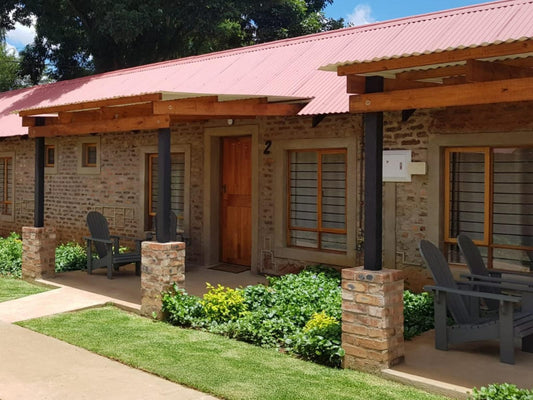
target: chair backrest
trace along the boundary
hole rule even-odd
[[[87,225],[90,232],[91,237],[98,239],[110,240],[110,234],[107,220],[101,213],[94,211],[90,211],[87,216]],[[107,246],[103,243],[93,242],[97,251],[99,257],[101,258],[107,256]]]
[[[177,218],[176,214],[172,211],[170,211],[169,216],[170,221],[169,222],[169,231],[170,229],[169,236],[169,240],[172,241],[176,241],[177,239]],[[155,215],[154,218],[154,228],[156,232],[156,236],[157,234],[157,215]]]
[[[448,263],[439,249],[429,241],[425,240],[420,241],[419,248],[422,258],[428,267],[437,286],[441,286],[446,288],[459,289],[454,279],[450,269]],[[447,304],[448,310],[454,319],[458,324],[473,322],[473,318],[469,312],[463,299],[460,295],[452,294],[447,294]]]
[[[457,239],[460,250],[464,257],[471,274],[481,275],[485,276],[489,276],[489,272],[485,265],[485,264],[478,248],[473,242],[470,237],[462,233],[458,235]]]

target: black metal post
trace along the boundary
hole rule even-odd
[[[34,206],[34,227],[44,227],[44,167],[45,163],[44,162],[45,152],[44,137],[39,137],[35,139],[35,173]]]
[[[382,269],[382,186],[383,112],[364,113],[365,163],[365,196],[364,200],[365,208],[364,235],[364,269],[377,271]],[[383,92],[383,78],[376,76],[366,77],[366,93]]]
[[[158,136],[158,190],[157,217],[156,237],[158,242],[165,243],[170,241],[170,222],[169,217],[170,213],[171,187],[170,132],[170,128],[160,128]]]

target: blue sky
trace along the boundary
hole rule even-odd
[[[325,12],[328,17],[340,18],[344,18],[346,22],[351,22],[355,25],[360,25],[366,23],[381,21],[448,9],[453,8],[482,3],[482,0],[405,0],[401,1],[395,0],[369,0],[365,1],[355,0],[334,0],[333,4],[326,8]]]

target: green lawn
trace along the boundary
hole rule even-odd
[[[0,277],[0,302],[11,300],[26,296],[43,292],[49,290],[48,288],[41,286],[34,285],[19,279],[12,278],[8,278]]]
[[[258,347],[201,331],[182,329],[127,313],[111,307],[104,307],[21,322],[19,325],[57,338],[140,369],[148,371],[178,383],[227,399],[329,399],[388,399],[437,399],[441,398],[415,389],[388,381],[372,375],[346,370],[336,370],[296,359],[273,350]]]

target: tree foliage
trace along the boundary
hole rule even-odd
[[[4,41],[0,40],[0,92],[12,90],[21,87],[21,82],[19,78],[19,61],[17,56],[7,49]]]
[[[47,74],[53,78],[60,80],[171,59],[291,37],[342,27],[344,21],[325,18],[322,10],[334,0],[264,0],[260,1],[238,0],[10,0],[0,7],[1,26],[11,29],[15,20],[28,24],[30,15],[36,16],[37,39],[22,52],[23,60],[22,67],[24,75],[30,75],[33,82],[44,69],[45,59],[53,66]]]

